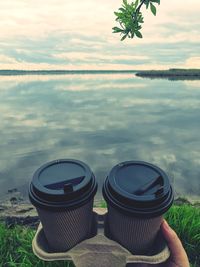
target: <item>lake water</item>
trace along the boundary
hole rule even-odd
[[[173,184],[177,195],[185,196],[195,199],[200,198],[200,81],[181,81],[153,80],[138,78],[131,74],[78,74],[80,75],[38,76],[0,76],[0,195],[5,194],[11,188],[27,188],[33,173],[42,164],[55,159],[64,158],[74,158],[86,162],[94,172],[101,188],[103,181],[111,168],[117,163],[127,160],[141,160],[153,163],[164,169],[168,173]],[[96,197],[101,199],[101,189]]]

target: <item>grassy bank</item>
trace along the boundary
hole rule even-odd
[[[176,206],[174,205],[166,215],[165,217],[167,221],[168,221],[170,225],[176,232],[180,238],[186,251],[191,263],[193,264],[193,266],[199,267],[200,265],[200,208],[198,207],[193,207],[189,205]]]
[[[71,263],[56,262],[50,263],[44,262],[38,259],[32,252],[31,243],[35,233],[35,230],[19,226],[9,229],[2,223],[0,225],[0,258],[2,262],[0,264],[1,267],[18,267],[16,266],[25,267],[32,266],[36,267],[40,267],[44,266],[49,267],[57,266],[62,267],[74,267]],[[200,267],[200,208],[189,205],[179,205],[181,206],[174,205],[166,215],[166,218],[171,226],[173,227],[181,239],[189,257],[192,267]]]

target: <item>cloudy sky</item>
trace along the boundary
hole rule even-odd
[[[0,69],[142,69],[179,67],[190,68],[200,68],[200,22],[199,18],[200,8],[200,0],[194,0],[187,1],[179,0],[173,0],[161,1],[156,18],[149,12],[144,11],[145,19],[145,23],[143,27],[143,39],[129,39],[121,42],[118,34],[112,34],[112,27],[116,25],[113,12],[117,10],[121,4],[122,0],[86,0],[82,1],[78,0],[45,0],[41,1],[37,0],[1,0],[0,3]]]

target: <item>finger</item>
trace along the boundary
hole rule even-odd
[[[164,220],[161,226],[162,232],[167,242],[169,248],[171,252],[171,256],[174,262],[178,265],[183,266],[187,266],[189,267],[189,263],[187,255],[184,249],[180,240],[175,232],[168,224],[165,220]]]

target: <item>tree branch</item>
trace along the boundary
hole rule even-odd
[[[136,10],[136,14],[139,13],[140,10],[142,6],[145,2],[147,0],[142,0],[140,4]]]
[[[147,0],[141,0],[140,4],[132,16],[133,20],[136,21],[137,17],[137,16],[139,13],[142,6],[145,2]]]

